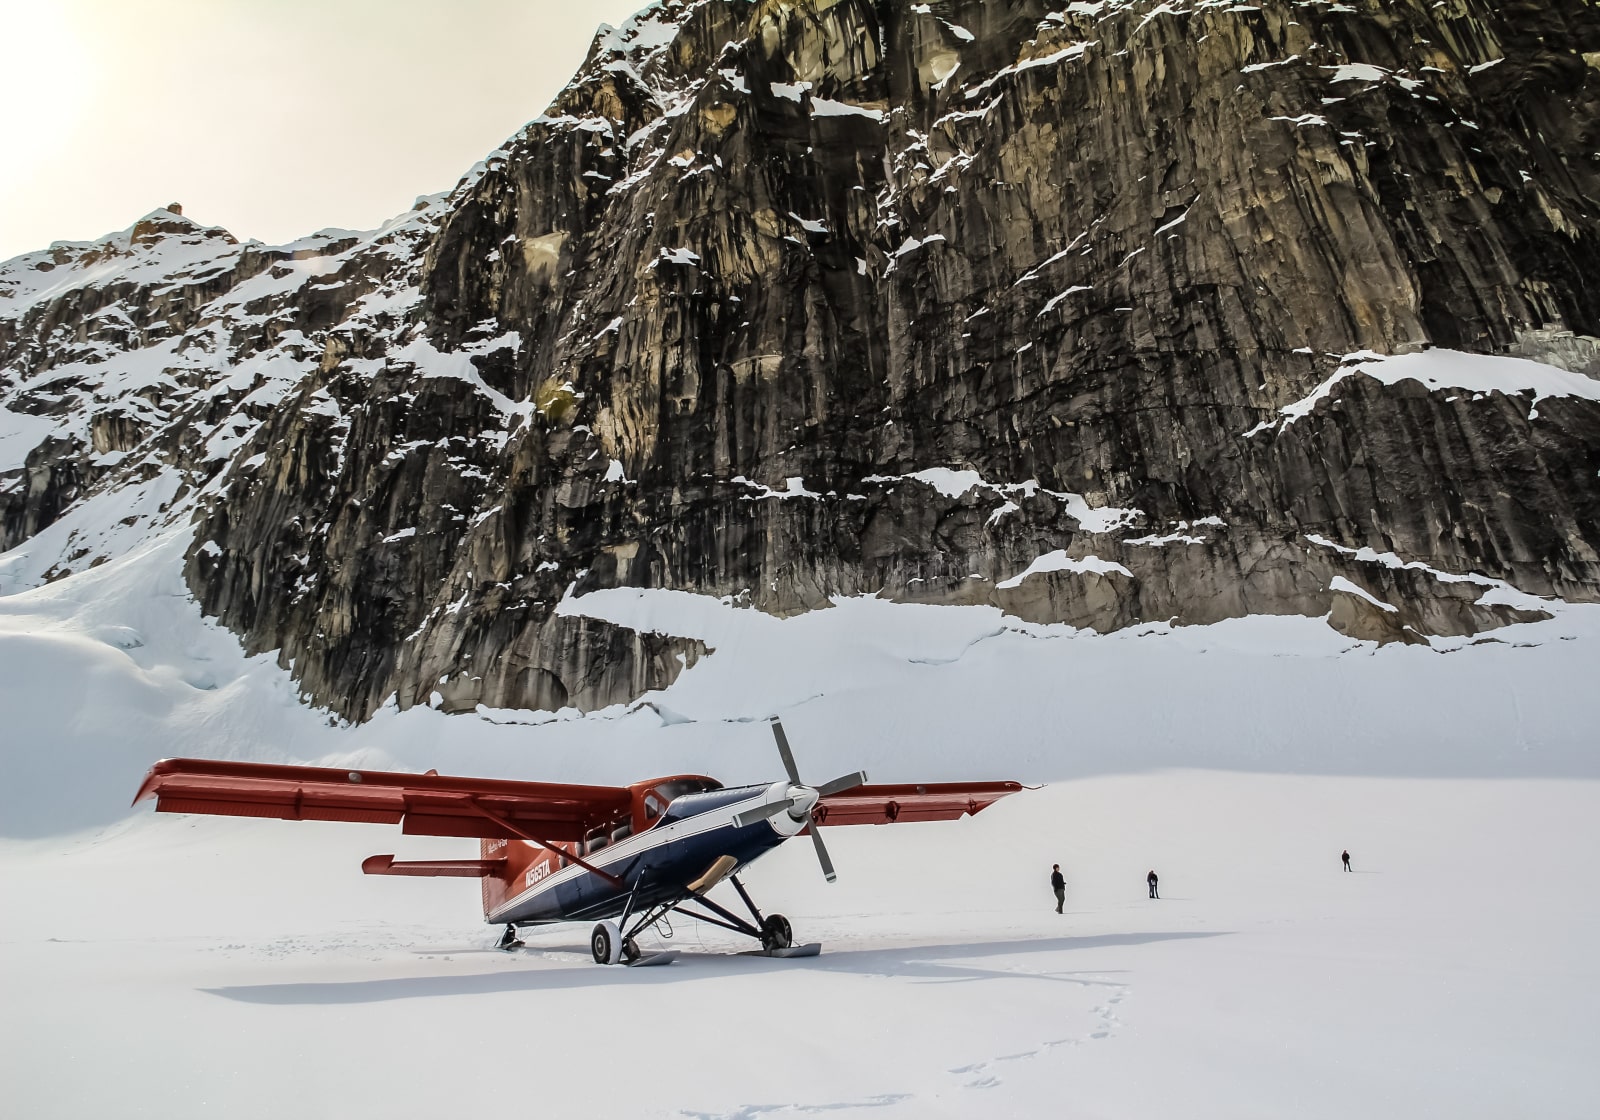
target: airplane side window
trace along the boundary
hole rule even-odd
[[[646,822],[656,821],[665,809],[665,803],[654,791],[646,795],[644,799],[644,809]]]

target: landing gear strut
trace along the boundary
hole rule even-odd
[[[748,936],[760,943],[759,953],[770,956],[811,956],[820,953],[819,942],[795,947],[790,922],[781,914],[762,915],[737,876],[730,876],[729,880],[749,910],[754,924],[702,895],[692,898],[693,902],[712,913],[708,914],[685,908],[686,899],[668,905],[662,910],[676,912],[699,921]],[[659,912],[644,919],[646,925],[660,916]]]
[[[646,929],[659,926],[664,927],[663,937],[671,937],[670,914],[677,913],[751,938],[761,944],[756,954],[779,957],[815,956],[820,952],[820,943],[795,946],[790,922],[781,914],[763,915],[736,876],[730,876],[729,880],[749,910],[753,922],[699,894],[692,894],[659,904],[640,914],[633,914],[633,897],[629,898],[619,919],[601,921],[592,928],[590,940],[591,955],[597,964],[645,964],[667,963],[677,956],[677,952],[642,953],[635,938]],[[704,910],[690,908],[686,905],[692,902]]]

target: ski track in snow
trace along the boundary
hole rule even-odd
[[[1055,1039],[1042,1042],[1037,1048],[1003,1055],[951,1069],[949,1073],[958,1077],[972,1077],[961,1086],[968,1089],[983,1089],[996,1088],[1003,1083],[1002,1073],[1006,1064],[1037,1059],[1058,1047],[1080,1045],[1109,1038],[1122,1023],[1115,1010],[1128,993],[1129,986],[1111,981],[1086,980],[1082,983],[1104,983],[1117,989],[1116,994],[1109,996],[1105,1002],[1091,1009],[1090,1013],[1094,1016],[1093,1030],[1085,1036]]]
[[[883,1094],[866,1100],[820,1104],[781,1104],[745,1106],[730,1112],[702,1112],[682,1111],[680,1115],[698,1120],[753,1120],[757,1117],[786,1114],[805,1115],[851,1110],[883,1108],[914,1099],[911,1094]]]

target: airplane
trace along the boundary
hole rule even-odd
[[[464,877],[481,879],[484,921],[506,927],[497,947],[510,952],[523,947],[516,931],[525,926],[594,921],[589,948],[596,964],[665,965],[676,953],[643,954],[636,938],[652,926],[669,938],[673,913],[754,938],[768,957],[814,956],[820,943],[795,945],[791,925],[782,914],[760,912],[737,873],[793,836],[808,832],[827,881],[837,877],[819,827],[958,819],[1024,788],[1018,782],[870,785],[864,770],[812,787],[801,780],[783,726],[773,717],[771,726],[787,777],[771,783],[728,788],[704,775],[676,775],[619,787],[542,783],[338,769],[190,759],[159,760],[146,775],[133,804],[154,796],[158,812],[397,824],[405,834],[479,838],[480,859],[399,861],[391,854],[369,856],[361,867],[369,875]],[[728,880],[750,912],[749,920],[707,897],[712,886]]]

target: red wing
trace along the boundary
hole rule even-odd
[[[156,797],[156,811],[274,818],[400,824],[406,834],[515,839],[520,835],[478,811],[477,806],[548,842],[580,841],[590,826],[624,811],[632,801],[628,788],[524,782],[313,767],[303,767],[171,758],[157,763],[149,772],[134,801]]]
[[[814,811],[816,822],[828,826],[956,819],[965,814],[975,814],[1001,798],[1020,791],[1024,786],[1014,781],[999,782],[889,785],[863,785],[822,799]]]

